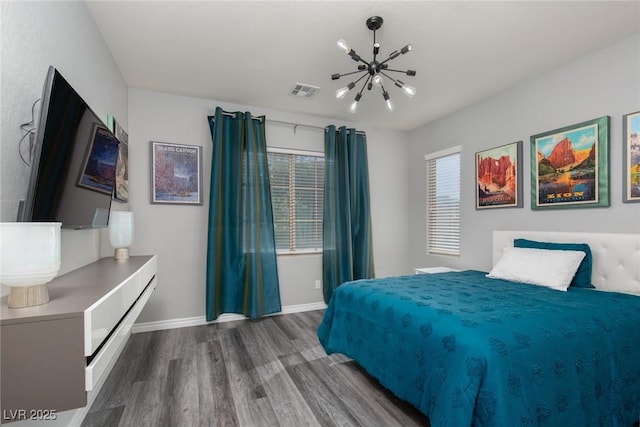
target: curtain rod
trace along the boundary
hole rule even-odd
[[[292,126],[295,134],[297,127],[303,127],[325,131],[327,130],[327,127],[316,126],[316,125],[301,124],[293,122],[283,121],[270,119],[266,119],[265,116],[253,117],[251,118],[255,120],[260,120],[264,119],[266,123],[271,123]],[[235,117],[236,113],[230,112],[222,111],[222,114],[232,117]],[[366,135],[365,131],[356,131],[357,134]],[[214,122],[216,120],[212,117]]]
[[[294,134],[296,132],[296,128],[299,127],[303,127],[320,130],[325,130],[325,127],[316,126],[314,125],[300,124],[292,122],[282,121],[278,120],[266,119],[266,121],[271,123],[284,125],[288,125],[293,126],[294,130]]]
[[[294,133],[296,133],[296,128],[299,127],[304,127],[326,131],[328,127],[323,127],[312,125],[293,123],[295,122],[280,121],[278,120],[266,119],[266,122],[270,123],[293,126]],[[356,131],[357,134],[365,135],[367,134],[363,131]]]

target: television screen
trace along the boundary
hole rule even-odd
[[[19,214],[19,221],[61,222],[63,228],[79,229],[107,227],[115,179],[115,172],[120,142],[55,68],[50,66],[43,92],[41,113],[32,155],[32,168],[27,197]]]

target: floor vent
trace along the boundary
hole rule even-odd
[[[301,83],[296,83],[296,85],[290,94],[294,96],[300,97],[309,98],[315,95],[321,88],[314,86]]]

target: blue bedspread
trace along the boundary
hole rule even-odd
[[[353,358],[369,373],[400,398],[411,403],[429,417],[433,426],[631,426],[640,418],[640,297],[571,287],[567,293],[542,287],[486,278],[479,270],[428,275],[415,275],[384,279],[360,280],[341,285],[334,293],[318,331],[319,338],[327,353],[339,352]]]

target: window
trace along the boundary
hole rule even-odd
[[[460,145],[449,149],[426,155],[427,167],[427,254],[459,255],[460,251]]]
[[[268,148],[268,158],[275,231],[276,249],[278,253],[305,253],[322,251],[322,226],[323,204],[324,170],[324,158],[322,153],[280,149]]]

